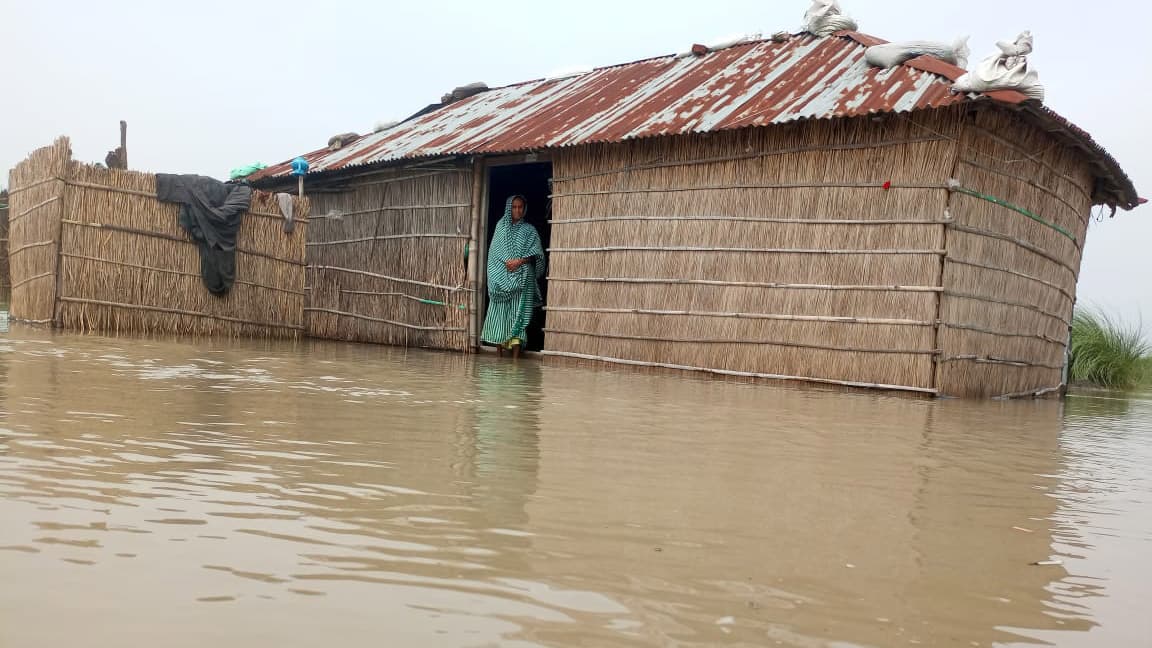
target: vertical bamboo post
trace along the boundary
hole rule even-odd
[[[1061,371],[1061,380],[1059,388],[1060,396],[1065,397],[1070,380],[1071,341],[1076,304],[1076,297],[1073,297],[1071,306],[1072,314],[1072,318],[1070,318],[1065,341],[1064,350],[1063,367]]]
[[[472,181],[470,237],[468,244],[468,258],[467,275],[465,284],[469,290],[468,295],[468,339],[463,347],[475,353],[479,347],[479,305],[480,301],[478,276],[480,254],[478,240],[484,208],[483,200],[484,168],[482,158],[472,157],[473,176]]]
[[[941,239],[939,248],[945,252],[939,257],[939,266],[936,284],[941,290],[936,292],[936,308],[932,348],[938,353],[932,357],[933,371],[931,386],[940,397],[946,395],[941,387],[942,374],[945,369],[943,364],[939,362],[942,355],[947,355],[941,348],[941,331],[943,327],[943,305],[946,289],[944,284],[949,250],[948,245],[949,239],[948,235],[951,223],[954,217],[952,213],[954,192],[949,188],[945,188],[944,211],[945,217],[941,225]],[[967,115],[965,113],[960,124],[960,131],[954,141],[954,158],[951,166],[949,178],[944,179],[946,184],[949,179],[956,177],[964,151],[967,131]]]
[[[128,169],[128,160],[126,144],[127,122],[121,119],[120,124],[120,159],[123,169]]]
[[[443,288],[444,318],[444,328],[459,328],[456,324],[457,319],[456,306],[453,302],[450,288]],[[451,342],[451,338],[456,338],[456,333],[445,330],[443,333],[441,343],[446,348],[451,348],[455,346]]]
[[[53,295],[52,318],[52,328],[62,328],[62,300],[63,240],[63,234],[64,220],[68,218],[69,201],[71,190],[69,183],[71,164],[70,147],[63,150],[69,153],[66,158],[58,161],[60,165],[58,180],[60,188],[60,199],[58,203],[58,210],[59,214],[55,236],[56,257],[54,264],[54,279],[55,283]]]

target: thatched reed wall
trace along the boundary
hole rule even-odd
[[[178,205],[158,202],[154,174],[103,169],[71,161],[68,140],[63,138],[50,147],[35,152],[12,173],[13,213],[13,318],[74,329],[125,332],[266,337],[296,337],[303,332],[304,285],[308,200],[295,198],[295,232],[286,235],[274,195],[256,191],[251,210],[244,215],[238,241],[236,284],[225,298],[214,297],[202,286],[198,249],[178,223]]]
[[[307,331],[313,337],[454,350],[468,350],[473,293],[468,287],[465,251],[473,234],[474,172],[472,166],[439,164],[385,170],[355,179],[342,187],[330,185],[308,190],[314,209],[307,255],[309,300],[306,310]]]
[[[1091,207],[1092,174],[1084,155],[1010,111],[991,107],[966,107],[873,119],[813,122],[739,132],[586,147],[557,151],[546,354],[635,365],[700,370],[721,374],[903,389],[958,396],[1002,396],[1041,392],[1060,387],[1081,255]]]
[[[59,139],[51,146],[37,150],[9,173],[9,259],[12,282],[10,310],[11,319],[43,324],[52,322],[55,315],[61,222],[63,218],[66,175],[71,161],[71,152],[67,139]]]
[[[996,396],[1052,389],[1060,387],[1082,253],[1092,204],[1093,179],[1086,156],[1010,111],[977,111],[964,127],[955,176],[963,189],[952,194],[949,210],[953,222],[948,226],[939,345],[942,351],[936,381],[943,393],[972,396]]]
[[[821,121],[702,136],[666,138],[557,151],[554,157],[554,196],[546,354],[621,363],[703,370],[717,373],[935,392],[936,325],[945,244],[943,222],[962,121],[960,112],[942,111],[872,120]]]
[[[8,211],[8,194],[6,190],[0,193],[0,299],[4,299],[9,295],[11,286],[11,280],[8,257],[9,226],[8,221],[9,216]]]

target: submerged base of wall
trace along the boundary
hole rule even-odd
[[[576,361],[584,361],[602,364],[666,370],[678,372],[691,372],[721,377],[771,381],[776,381],[871,390],[905,392],[933,396],[937,395],[937,390],[928,388],[848,381],[816,377],[794,376],[765,373],[737,371],[680,365],[668,363],[648,362],[618,358],[613,358],[566,352],[546,351],[541,354],[547,359],[555,358]]]

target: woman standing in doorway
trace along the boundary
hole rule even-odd
[[[541,293],[538,282],[544,276],[546,263],[540,237],[536,229],[524,220],[527,210],[526,199],[520,195],[508,197],[503,217],[498,221],[489,250],[487,265],[487,280],[489,303],[481,335],[482,341],[496,345],[502,355],[504,350],[511,350],[515,359],[526,340],[526,331],[535,309],[541,305]]]

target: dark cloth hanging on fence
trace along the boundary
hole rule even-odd
[[[199,247],[202,281],[211,294],[223,296],[229,292],[235,280],[235,259],[238,233],[243,215],[250,208],[252,189],[244,184],[224,183],[209,177],[189,174],[157,174],[157,198],[161,201],[181,204],[179,222]]]

